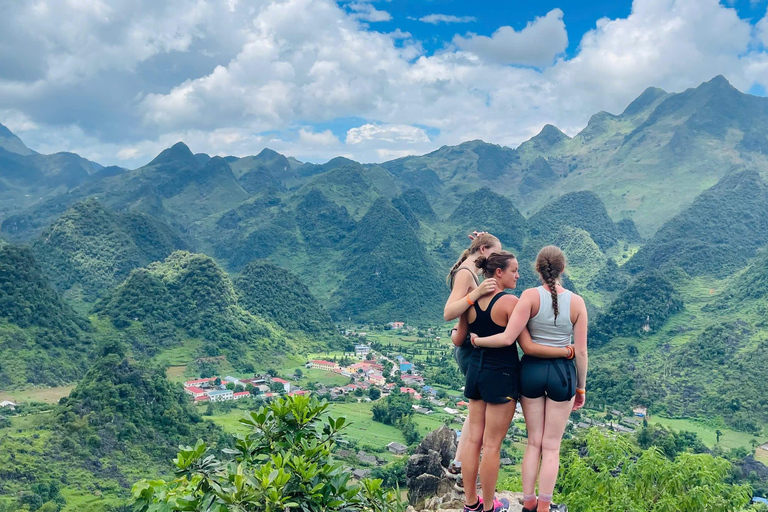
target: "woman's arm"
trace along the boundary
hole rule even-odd
[[[576,398],[574,403],[573,410],[577,410],[584,405],[585,401],[586,381],[588,365],[587,339],[588,329],[588,320],[586,307],[582,298],[578,296],[574,296],[575,301],[572,298],[572,305],[577,305],[578,311],[578,317],[574,323],[574,344],[577,373],[577,389]]]
[[[457,329],[451,332],[451,339],[452,343],[456,346],[460,346],[464,344],[466,340],[468,333],[468,322],[466,318],[466,314],[462,314],[459,319],[459,321],[454,328]]]
[[[532,305],[531,294],[526,290],[522,295],[513,312],[504,332],[494,335],[486,337],[482,337],[472,336],[472,344],[481,347],[500,347],[512,345],[526,327],[531,315],[531,309]]]
[[[519,345],[525,354],[528,355],[541,358],[560,358],[570,356],[570,351],[564,347],[552,347],[543,345],[533,342],[527,328],[524,328],[517,340]]]
[[[444,308],[444,317],[445,321],[450,321],[456,319],[468,309],[471,305],[467,298],[473,303],[483,296],[494,291],[496,286],[495,280],[491,278],[483,281],[479,287],[475,287],[474,280],[469,270],[465,270],[456,272],[454,279],[454,285]]]

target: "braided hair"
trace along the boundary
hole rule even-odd
[[[542,281],[549,287],[551,294],[556,326],[558,312],[558,300],[556,287],[558,279],[565,268],[566,262],[566,257],[560,248],[556,246],[551,245],[543,248],[539,251],[536,260],[536,269],[540,276]]]
[[[488,233],[483,233],[474,238],[469,248],[464,250],[461,255],[448,274],[446,281],[449,286],[453,289],[453,279],[456,272],[466,259],[471,255],[477,253],[482,247],[489,249],[497,245],[500,246],[501,244],[498,238]]]

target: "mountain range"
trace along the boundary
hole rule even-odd
[[[759,276],[768,242],[768,99],[742,94],[720,76],[679,94],[650,87],[620,114],[596,113],[582,131],[571,138],[550,124],[516,149],[475,141],[378,164],[362,164],[339,156],[324,164],[307,164],[267,149],[246,158],[196,155],[181,141],[138,169],[104,168],[80,158],[83,172],[53,166],[54,155],[36,155],[7,129],[0,130],[0,149],[15,164],[0,164],[0,192],[3,196],[2,255],[9,266],[21,258],[29,271],[11,278],[11,299],[30,288],[55,311],[73,343],[90,340],[89,329],[119,337],[136,353],[152,358],[184,345],[200,357],[224,354],[238,365],[264,358],[285,337],[289,342],[277,356],[309,351],[313,343],[335,343],[332,321],[384,323],[397,320],[425,325],[437,323],[447,292],[444,275],[468,242],[465,234],[475,229],[491,231],[521,259],[520,289],[537,284],[531,264],[540,247],[553,242],[563,247],[570,260],[567,284],[586,298],[591,318],[595,387],[607,404],[646,404],[678,415],[721,415],[726,423],[750,430],[748,405],[754,421],[768,421],[768,408],[758,400],[703,405],[700,398],[711,396],[718,381],[701,369],[686,375],[668,367],[673,362],[687,368],[707,336],[732,330],[734,336],[720,335],[725,356],[712,361],[709,370],[724,378],[740,369],[756,370],[748,353],[761,347],[762,312],[768,305]],[[24,316],[11,306],[2,312],[0,331],[43,354],[46,349],[35,337],[42,327],[22,324]],[[67,360],[75,370],[82,361],[73,353]],[[199,340],[212,339],[205,354]],[[20,383],[20,373],[5,382]],[[264,288],[277,292],[274,302]]]

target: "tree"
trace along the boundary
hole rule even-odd
[[[270,367],[267,371],[267,374],[271,377],[275,377],[279,374],[278,373],[275,369],[271,368]]]
[[[345,418],[325,417],[329,404],[307,396],[280,398],[247,415],[241,422],[252,430],[234,444],[231,460],[222,460],[210,452],[202,440],[193,447],[183,447],[174,461],[176,477],[168,480],[143,480],[133,485],[134,511],[141,512],[164,510],[206,510],[222,512],[240,510],[263,512],[290,509],[313,511],[365,511],[402,512],[406,507],[394,491],[385,491],[380,480],[365,479],[358,485],[351,483],[351,473],[332,461],[331,454],[335,441],[346,424]]]
[[[269,385],[270,390],[275,393],[279,393],[284,391],[284,387],[283,384],[276,382],[271,382]]]
[[[226,385],[226,389],[234,391],[236,387],[235,383],[231,382],[228,382]]]
[[[297,368],[294,373],[296,379],[301,379],[303,376],[303,371],[299,368]]]
[[[721,431],[718,428],[716,431],[716,442],[719,443],[720,441],[721,436],[723,435]]]
[[[215,381],[214,379],[214,385],[216,386],[220,386],[222,382],[220,378],[219,377],[216,377]]]
[[[656,446],[643,451],[626,436],[606,435],[596,429],[591,429],[583,440],[565,451],[562,459],[557,491],[560,496],[567,497],[569,509],[573,512],[612,512],[617,510],[637,512],[660,512],[674,510],[709,512],[729,512],[747,505],[750,499],[750,489],[748,485],[735,485],[727,483],[732,466],[727,460],[706,454],[683,453],[671,460]]]
[[[379,399],[381,396],[381,391],[377,388],[372,386],[369,390],[369,398],[374,401]]]

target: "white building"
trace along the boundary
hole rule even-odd
[[[217,401],[223,401],[232,400],[234,397],[234,391],[224,389],[226,390],[222,390],[208,391],[207,394],[212,402]]]
[[[371,347],[367,345],[359,344],[361,345],[355,345],[355,354],[357,358],[361,359],[365,359],[371,351]]]

